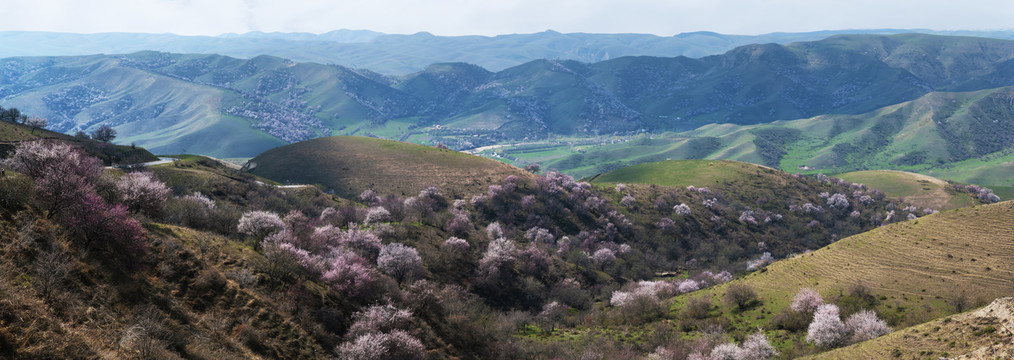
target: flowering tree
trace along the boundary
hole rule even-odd
[[[107,204],[97,193],[92,192],[85,195],[81,202],[74,205],[69,221],[72,227],[82,232],[90,242],[97,242],[115,250],[116,254],[129,265],[136,265],[138,260],[147,252],[148,245],[145,239],[145,233],[141,225],[137,220],[130,218],[126,206],[120,204],[114,205]]]
[[[467,251],[470,247],[469,243],[466,240],[452,236],[444,242],[443,247],[457,251],[463,252]]]
[[[390,275],[400,282],[403,280],[415,277],[421,275],[423,271],[422,265],[422,261],[418,254],[416,249],[399,243],[392,243],[385,246],[381,251],[377,260],[378,266],[381,270]]]
[[[47,217],[51,217],[61,210],[66,209],[73,204],[81,203],[87,195],[94,192],[94,184],[101,175],[101,166],[98,160],[83,153],[71,145],[60,142],[39,140],[20,143],[15,149],[14,154],[6,161],[15,170],[34,178],[34,189],[40,202],[48,211]]]
[[[742,343],[741,350],[741,356],[740,360],[764,360],[773,358],[779,355],[779,354],[771,344],[763,333],[759,332],[746,337],[748,338]]]
[[[862,310],[850,316],[845,322],[845,326],[851,335],[850,342],[860,342],[873,339],[885,335],[891,331],[884,320],[879,319],[873,311],[867,310]]]
[[[369,297],[377,285],[377,279],[371,268],[363,258],[351,252],[343,251],[338,251],[329,259],[325,259],[321,275],[321,280],[343,295],[353,297]],[[298,258],[305,267],[314,267],[309,262],[315,260],[312,256]]]
[[[504,237],[504,232],[502,226],[499,222],[493,222],[488,225],[486,229],[487,237],[491,240],[495,240]]]
[[[718,345],[712,349],[710,357],[713,360],[741,360],[743,356],[743,352],[742,349],[733,343],[725,343]]]
[[[39,117],[30,117],[25,120],[25,125],[31,127],[31,133],[34,134],[34,131],[37,129],[46,127],[48,123],[47,119]]]
[[[772,263],[774,260],[770,252],[764,252],[760,258],[753,260],[747,261],[747,271],[753,271],[758,270],[762,268],[768,264]]]
[[[555,242],[555,238],[549,230],[543,228],[537,227],[533,227],[526,231],[525,236],[526,239],[532,242],[535,242],[551,244]]]
[[[492,241],[488,244],[487,248],[479,262],[479,276],[481,281],[492,284],[502,280],[506,280],[507,276],[511,275],[516,268],[518,250],[516,244],[511,240],[504,238],[499,238]]]
[[[592,255],[592,259],[594,263],[600,267],[605,267],[612,264],[616,258],[614,251],[607,248],[601,248]]]
[[[458,236],[464,236],[473,228],[473,224],[467,211],[456,211],[452,219],[448,221],[445,227],[448,232]]]
[[[364,220],[364,224],[372,224],[376,223],[389,221],[391,216],[390,212],[384,207],[377,206],[367,209],[366,215]]]
[[[187,195],[182,197],[183,200],[199,203],[209,210],[214,209],[216,205],[215,201],[209,198],[200,192],[196,192],[191,195]]]
[[[682,204],[676,205],[673,209],[674,213],[681,216],[686,216],[690,215],[691,211],[689,207],[689,206],[684,203],[680,203]]]
[[[814,318],[808,327],[806,341],[825,348],[833,348],[844,344],[848,336],[848,332],[846,326],[841,320],[839,314],[839,308],[833,304],[823,304],[818,307],[814,313]]]
[[[836,193],[827,198],[827,205],[832,208],[837,209],[847,209],[850,205],[847,197],[844,194]]]
[[[363,310],[358,312],[353,316],[354,322],[346,334],[346,338],[355,338],[359,336],[371,333],[379,333],[390,332],[394,330],[399,330],[410,331],[414,325],[411,311],[397,308],[389,304],[385,305],[373,305]]]
[[[629,207],[633,206],[636,202],[636,200],[632,195],[628,194],[621,199],[620,204],[620,205],[625,207]]]
[[[364,203],[371,206],[378,204],[381,200],[380,196],[374,191],[369,189],[362,192],[360,196],[360,200]]]
[[[158,212],[162,207],[168,197],[169,191],[165,184],[154,178],[153,174],[149,172],[134,172],[123,175],[116,183],[117,188],[123,202],[130,210],[152,214]]]
[[[818,292],[810,288],[804,288],[799,290],[792,300],[790,307],[792,310],[801,313],[813,313],[819,306],[823,304],[823,300]]]
[[[422,360],[426,349],[419,340],[410,334],[402,330],[395,330],[389,333],[374,333],[361,335],[354,340],[340,345],[336,350],[338,358],[350,360],[378,360],[391,359]]]
[[[237,230],[241,233],[249,235],[258,239],[262,239],[271,233],[285,228],[284,223],[278,215],[272,212],[264,211],[248,211],[242,215],[237,226]]]

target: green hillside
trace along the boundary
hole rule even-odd
[[[886,170],[870,170],[838,174],[834,176],[847,181],[863,184],[882,191],[889,197],[904,197],[906,201],[911,203],[921,208],[930,208],[936,210],[948,210],[977,204],[980,202],[968,194],[955,192],[946,181],[936,178],[924,175],[900,171]]]
[[[427,186],[436,186],[456,197],[483,192],[487,186],[500,182],[509,175],[516,175],[526,179],[532,175],[514,167],[491,160],[450,150],[393,141],[363,137],[336,136],[305,141],[270,150],[252,159],[251,173],[286,184],[319,184],[345,198],[357,198],[363,190],[372,189],[381,193],[415,194]]]
[[[1001,187],[1014,185],[1014,155],[1010,154],[1014,143],[1014,110],[1009,99],[1014,98],[1014,86],[970,92],[934,92],[915,100],[856,115],[823,115],[811,118],[757,125],[710,124],[688,132],[620,137],[579,146],[566,146],[561,139],[544,145],[531,144],[525,146],[560,150],[552,156],[540,158],[525,152],[523,146],[496,149],[502,154],[515,157],[520,161],[539,161],[545,166],[581,176],[588,176],[625,166],[668,159],[724,159],[751,162],[779,168],[789,172],[805,172],[841,173],[862,170],[894,169],[928,175],[936,178]]]

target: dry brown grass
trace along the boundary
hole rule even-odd
[[[270,150],[251,160],[256,164],[251,173],[286,184],[321,184],[326,189],[332,189],[341,197],[357,197],[363,190],[372,189],[382,194],[414,195],[427,186],[436,186],[449,195],[468,195],[483,192],[487,186],[500,182],[509,175],[528,177],[532,176],[518,168],[499,162],[450,150],[386,140],[358,137],[335,136],[301,142]]]
[[[775,263],[764,273],[748,277],[746,281],[762,292],[791,292],[802,287],[811,287],[828,293],[848,285],[861,282],[871,287],[877,294],[901,297],[954,297],[963,293],[991,300],[1009,294],[1014,288],[1014,202],[1003,202],[998,204],[979,206],[940,213],[915,220],[890,225],[844,239],[812,253]]]

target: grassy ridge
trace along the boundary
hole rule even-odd
[[[454,151],[419,145],[372,138],[338,136],[305,141],[270,150],[250,160],[255,165],[251,173],[283,183],[319,184],[344,197],[357,197],[364,190],[373,189],[381,193],[413,194],[430,185],[455,194],[470,194],[484,191],[486,186],[502,181],[508,175],[527,177],[531,175],[515,167],[491,160]]]
[[[835,176],[851,182],[863,184],[882,191],[889,197],[904,197],[906,201],[922,208],[931,208],[937,210],[948,210],[978,204],[978,201],[966,193],[957,193],[951,189],[947,182],[930,176],[900,171],[886,170],[871,170],[839,174]]]

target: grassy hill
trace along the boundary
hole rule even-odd
[[[929,176],[901,171],[885,170],[870,170],[845,173],[834,176],[851,182],[864,184],[870,187],[883,191],[890,197],[904,197],[906,201],[921,208],[929,208],[937,210],[948,210],[978,204],[979,201],[966,193],[956,193],[946,181]]]
[[[915,220],[893,224],[843,239],[813,252],[776,262],[764,269],[705,292],[719,303],[724,293],[733,285],[745,285],[755,289],[761,304],[747,311],[736,311],[726,305],[720,306],[720,311],[731,320],[733,329],[749,329],[761,326],[769,330],[774,328],[771,322],[774,316],[787,307],[797,290],[808,287],[815,289],[826,299],[846,300],[851,286],[862,284],[871,291],[877,312],[897,329],[918,324],[954,313],[955,300],[963,299],[966,307],[970,304],[984,305],[997,298],[1009,295],[1014,285],[1011,275],[1014,269],[1014,202],[1007,202],[946,211]],[[797,347],[805,333],[805,328],[802,334],[780,330],[769,332],[783,346],[806,352],[807,346]],[[687,296],[677,300],[676,310],[680,308]]]
[[[309,140],[270,150],[252,159],[252,173],[282,183],[319,184],[345,198],[357,198],[362,191],[372,189],[384,194],[391,193],[410,195],[417,193],[427,186],[435,186],[448,193],[462,196],[483,192],[487,186],[500,182],[509,175],[516,175],[526,179],[532,175],[515,167],[491,160],[450,150],[374,138],[338,136]]]

